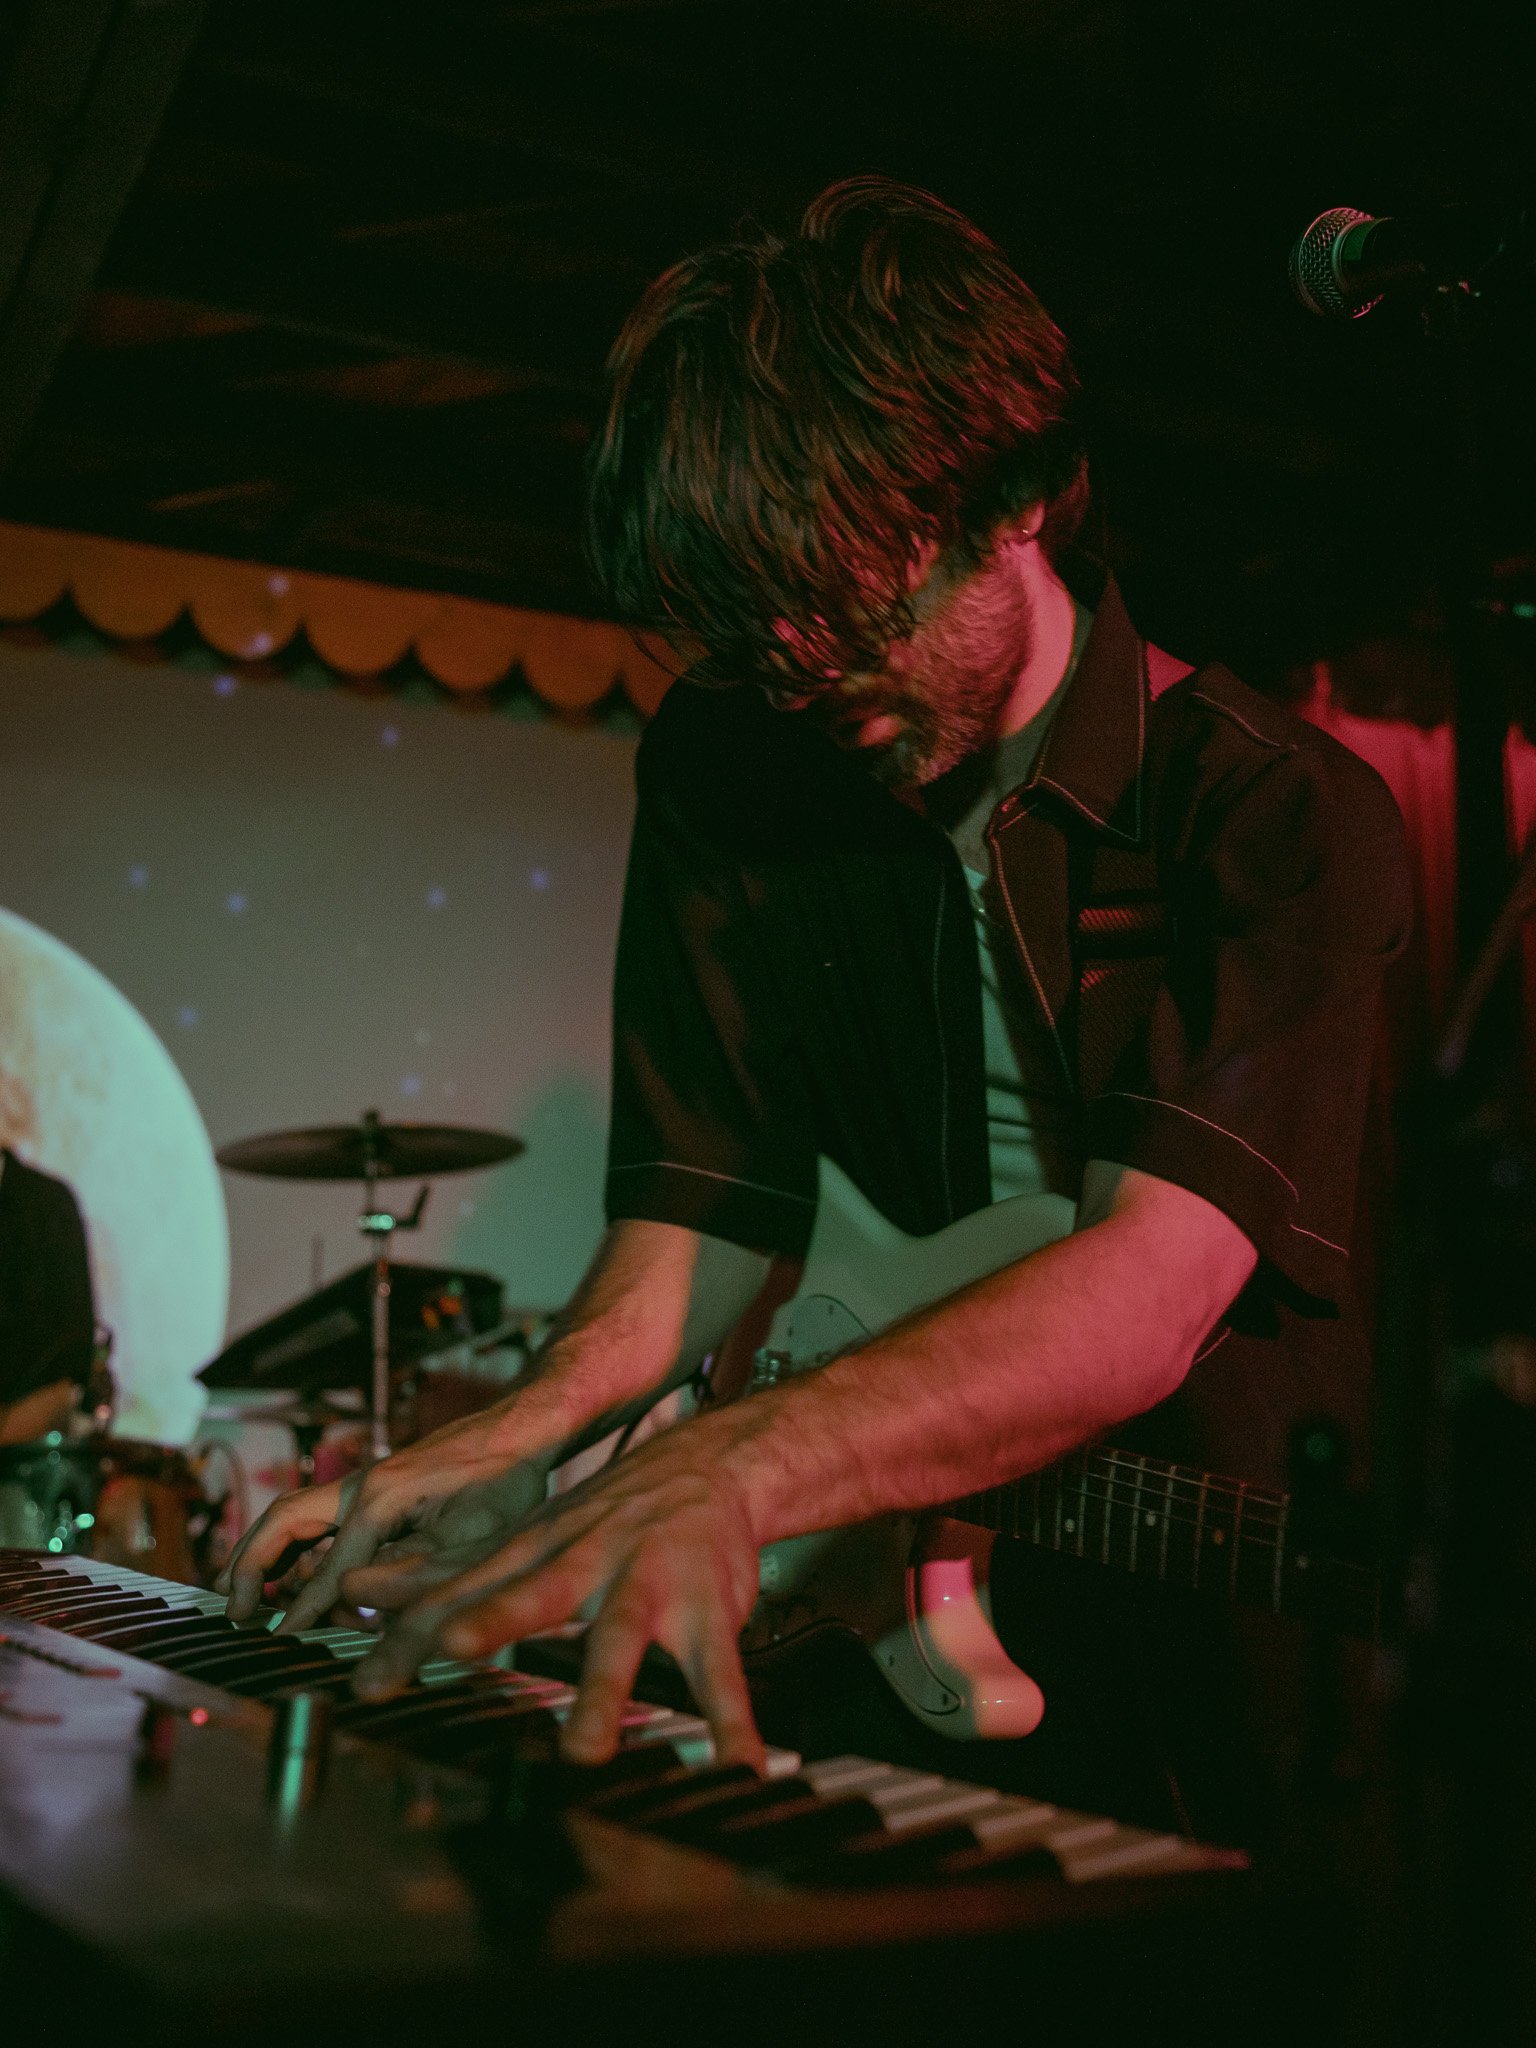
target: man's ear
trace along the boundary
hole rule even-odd
[[[1036,542],[1044,522],[1046,507],[1043,498],[1032,502],[1001,523],[997,531],[997,546],[1024,548]]]

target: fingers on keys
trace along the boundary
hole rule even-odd
[[[718,1763],[742,1763],[761,1773],[766,1769],[766,1750],[756,1726],[734,1633],[724,1608],[698,1598],[671,1612],[659,1611],[643,1586],[632,1583],[615,1588],[592,1626],[578,1697],[563,1734],[561,1747],[569,1761],[597,1765],[610,1760],[619,1746],[624,1714],[647,1648],[653,1641],[670,1651],[684,1672],[700,1712],[709,1723]]]
[[[767,1750],[757,1727],[739,1651],[737,1633],[719,1607],[696,1609],[692,1648],[678,1657],[700,1710],[709,1723],[715,1746],[717,1763],[745,1763],[762,1776],[767,1767]]]
[[[366,1492],[337,1532],[330,1549],[313,1578],[294,1596],[281,1625],[281,1632],[294,1633],[316,1626],[339,1603],[343,1575],[369,1564],[397,1518],[394,1506],[382,1489],[370,1501]]]
[[[639,1582],[627,1579],[613,1588],[588,1633],[582,1675],[577,1698],[562,1735],[561,1750],[570,1761],[596,1764],[608,1761],[617,1747],[623,1712],[634,1686],[644,1653],[652,1638],[651,1604]]]
[[[340,1585],[341,1598],[350,1606],[395,1611],[403,1608],[457,1574],[466,1560],[460,1554],[435,1552],[425,1545],[391,1545],[391,1555],[379,1554],[369,1563],[345,1570]]]
[[[246,1620],[260,1603],[266,1582],[278,1571],[288,1551],[308,1548],[332,1533],[342,1512],[340,1485],[334,1484],[287,1494],[273,1503],[237,1546],[216,1585],[229,1596],[229,1618],[238,1621]]]
[[[613,1583],[590,1629],[578,1697],[562,1736],[562,1750],[572,1762],[599,1764],[611,1758],[619,1744],[624,1713],[647,1647],[656,1642],[675,1656],[712,1731],[719,1761],[765,1769],[766,1751],[756,1726],[728,1602],[697,1595],[687,1599],[647,1583],[643,1572],[635,1570]],[[513,1582],[454,1602],[422,1599],[391,1625],[381,1645],[367,1657],[354,1682],[366,1698],[381,1698],[405,1685],[435,1649],[469,1661],[570,1617],[593,1587],[593,1558],[577,1545]]]

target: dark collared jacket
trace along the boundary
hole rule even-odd
[[[1404,942],[1411,908],[1401,822],[1387,788],[1356,756],[1215,665],[1190,674],[1138,638],[1111,583],[1033,773],[992,815],[991,854],[1022,962],[1080,1117],[1080,1152],[1149,1172],[1201,1194],[1237,1222],[1260,1252],[1260,1269],[1204,1348],[1179,1396],[1116,1440],[1258,1481],[1282,1482],[1287,1426],[1311,1409],[1358,1419],[1361,1356],[1353,1325],[1348,1253],[1382,970]],[[948,837],[802,720],[773,711],[758,690],[708,691],[682,682],[667,696],[638,753],[638,804],[617,961],[608,1215],[670,1221],[772,1252],[803,1253],[814,1221],[817,1153],[828,1153],[903,1230],[924,1235],[990,1201],[979,976],[966,882]]]

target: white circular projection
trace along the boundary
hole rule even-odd
[[[180,1070],[143,1017],[103,975],[55,937],[11,913],[0,909],[0,1133],[19,1156],[71,1185],[89,1233],[98,1317],[114,1331],[113,1369],[119,1385],[118,1432],[172,1444],[189,1440],[204,1398],[192,1375],[221,1347],[228,1302],[229,1242],[223,1195],[207,1132]]]

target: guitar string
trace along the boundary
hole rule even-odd
[[[1058,1469],[1070,1475],[1092,1472],[1127,1475],[1113,1483],[1136,1486],[1150,1498],[1172,1498],[1197,1502],[1203,1496],[1208,1510],[1232,1512],[1240,1501],[1245,1521],[1251,1514],[1259,1524],[1272,1517],[1275,1526],[1283,1522],[1291,1508],[1286,1497],[1243,1488],[1232,1482],[1205,1479],[1184,1467],[1143,1467],[1135,1457],[1099,1451],[1071,1454],[1054,1466],[1043,1468],[1039,1475],[1026,1475],[1019,1485]]]
[[[1093,1491],[1092,1480],[1068,1481],[1061,1490],[1060,1506],[1069,1510],[1074,1500],[1134,1511],[1180,1527],[1214,1526],[1227,1530],[1220,1518],[1181,1512],[1183,1504],[1165,1505],[1160,1494],[1125,1489],[1125,1481],[1104,1483],[1104,1491]],[[1025,1482],[1012,1482],[970,1497],[980,1502],[991,1494],[1016,1495],[1025,1515],[1032,1518],[1036,1506]],[[1255,1541],[1266,1541],[1276,1535],[1278,1525],[1252,1528],[1246,1515],[1234,1530],[1237,1542],[1251,1536]],[[1371,1572],[1371,1566],[1358,1560],[1329,1555],[1329,1566],[1345,1570]],[[1040,1506],[1053,1515],[1057,1502],[1042,1491]],[[1006,1498],[999,1507],[1012,1506]]]
[[[1181,1467],[1147,1468],[1135,1456],[1092,1449],[1059,1462],[1063,1472],[1093,1473],[1096,1466],[1129,1475],[1106,1482],[1138,1487],[1147,1497],[1203,1502],[1207,1512],[1235,1512],[1240,1504],[1242,1521],[1264,1526],[1283,1527],[1291,1510],[1287,1497],[1250,1489],[1230,1481],[1204,1478]]]
[[[1094,1481],[1111,1490],[1122,1489],[1127,1502],[1138,1500],[1148,1509],[1201,1508],[1200,1486],[1186,1484],[1182,1492],[1178,1482],[1138,1480],[1095,1471],[1081,1466],[1065,1470],[1055,1484],[1062,1490],[1075,1493]],[[1203,1504],[1205,1516],[1212,1519],[1240,1519],[1243,1531],[1284,1534],[1289,1512],[1282,1506],[1278,1514],[1271,1513],[1267,1502],[1244,1502],[1240,1518],[1219,1500],[1213,1500],[1208,1492]],[[1048,1487],[1057,1468],[1052,1467],[982,1492],[1006,1492],[1015,1488],[1022,1491],[1036,1485]]]
[[[1353,1614],[1363,1622],[1375,1622],[1379,1592],[1377,1574],[1371,1566],[1347,1559],[1330,1557],[1326,1561],[1326,1600],[1335,1613]],[[1013,1540],[1033,1541],[1028,1527],[1013,1528],[1007,1518],[982,1524],[997,1533]],[[1141,1569],[1141,1559],[1135,1567],[1128,1567],[1123,1539],[1118,1552],[1112,1551],[1107,1563],[1112,1568]],[[1159,1516],[1174,1526],[1197,1529],[1200,1525],[1197,1517],[1177,1515]],[[1069,1536],[1052,1537],[1050,1546],[1073,1555],[1076,1547]],[[1088,1542],[1083,1553],[1094,1561],[1094,1543]],[[1105,1496],[1091,1495],[1087,1500],[1102,1505]],[[978,1507],[985,1496],[972,1496]],[[1028,1515],[1019,1518],[1021,1525],[1034,1517]],[[1264,1567],[1266,1576],[1271,1568],[1267,1562]],[[1129,1506],[1124,1501],[1111,1504]],[[1155,1538],[1147,1546],[1151,1551]]]
[[[1161,1504],[1161,1494],[1115,1492],[1113,1482],[1104,1492],[1091,1491],[1087,1482],[1070,1482],[1059,1504],[1066,1510],[1076,1500],[1110,1509],[1122,1508],[1182,1528],[1202,1528],[1210,1518],[1180,1512]],[[1035,1504],[1026,1491],[1029,1485],[1028,1479],[965,1497],[979,1507],[993,1495],[1016,1495],[1023,1513],[1014,1519],[1025,1521],[1035,1518]],[[1326,1562],[1330,1572],[1374,1577],[1373,1568],[1366,1562],[1329,1555]],[[1251,1531],[1246,1515],[1235,1533],[1238,1544],[1248,1535],[1259,1541],[1276,1533],[1272,1527]],[[1040,1507],[1053,1517],[1058,1503],[1042,1495]],[[997,1513],[1006,1515],[1014,1503],[1007,1499],[997,1502]],[[1016,1533],[1004,1527],[999,1533]]]
[[[1199,1474],[1188,1468],[1175,1465],[1164,1468],[1161,1473],[1147,1467],[1136,1456],[1107,1447],[1090,1446],[1073,1456],[1089,1463],[1096,1461],[1139,1474],[1144,1482],[1151,1480],[1164,1485],[1170,1476],[1174,1485],[1243,1501],[1245,1514],[1249,1509],[1287,1511],[1288,1496],[1252,1488],[1234,1480]]]
[[[1209,1519],[1149,1505],[1145,1495],[1138,1501],[1134,1495],[1090,1491],[1075,1485],[1060,1505],[1068,1511],[1076,1500],[1091,1505],[1155,1516],[1155,1523],[1142,1522],[1148,1528],[1166,1523],[1172,1527],[1196,1529],[1209,1526]],[[1370,1574],[1372,1567],[1358,1561],[1329,1555],[1327,1562],[1329,1570]],[[1264,1541],[1273,1531],[1250,1532],[1246,1524],[1235,1533],[1238,1545],[1251,1534],[1253,1541]],[[1023,1511],[1016,1519],[1025,1522],[1034,1520],[1034,1503],[1021,1495],[1019,1505]],[[1041,1502],[1048,1516],[1054,1517],[1056,1502]],[[979,1506],[987,1499],[986,1493],[967,1497]],[[1010,1503],[998,1506],[998,1514],[1007,1514]]]

